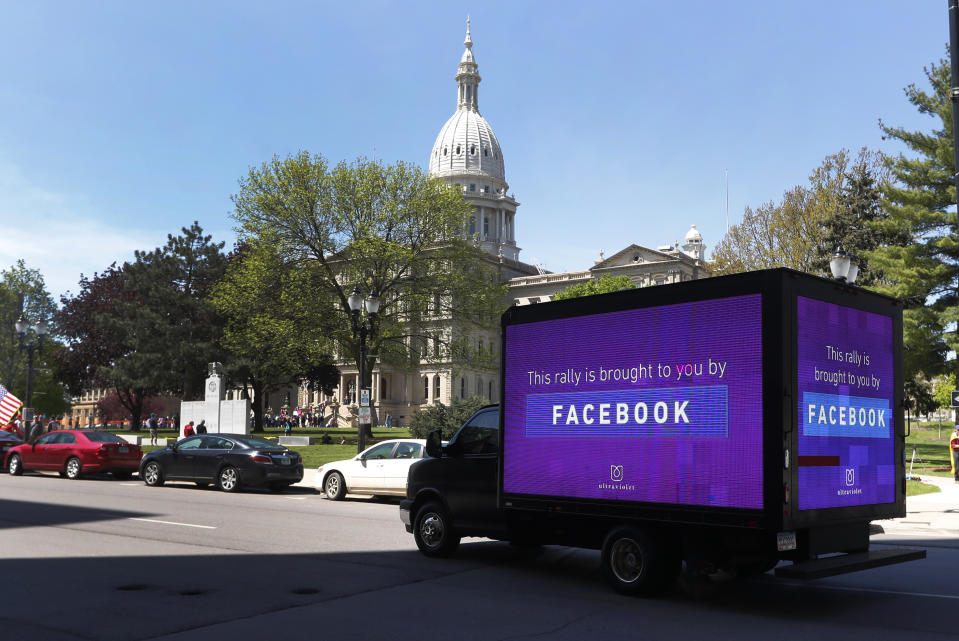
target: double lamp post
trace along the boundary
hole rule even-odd
[[[15,328],[18,335],[18,351],[26,351],[28,358],[26,384],[26,389],[22,414],[23,430],[25,438],[34,419],[34,411],[32,405],[32,393],[33,365],[34,351],[42,352],[44,337],[47,333],[47,325],[41,320],[35,325],[30,325],[22,316],[15,323]]]
[[[365,299],[357,286],[348,297],[348,303],[350,308],[351,325],[354,341],[359,337],[360,349],[358,367],[358,431],[357,452],[359,453],[366,449],[366,434],[367,428],[371,423],[371,388],[364,388],[366,363],[368,358],[367,339],[371,340],[376,331],[376,321],[381,301],[375,290]],[[365,306],[366,318],[361,318],[361,310]]]

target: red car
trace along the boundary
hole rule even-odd
[[[129,443],[112,433],[81,430],[59,430],[45,434],[33,443],[19,445],[9,450],[6,455],[6,466],[11,475],[20,475],[24,470],[55,471],[65,478],[76,479],[86,472],[109,472],[119,479],[129,479],[138,468],[142,454],[140,447]]]

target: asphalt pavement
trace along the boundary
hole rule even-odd
[[[886,534],[937,535],[959,538],[959,485],[951,477],[921,476],[921,482],[940,487],[939,492],[906,497],[907,516],[901,518],[875,521]],[[313,488],[317,493],[323,490],[315,485],[316,467],[304,469],[304,478],[295,486],[305,488]]]

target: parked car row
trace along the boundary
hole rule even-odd
[[[18,475],[29,470],[58,472],[63,478],[76,479],[86,473],[107,472],[120,479],[130,479],[135,472],[150,487],[162,486],[168,481],[187,481],[202,487],[213,485],[224,492],[234,492],[244,487],[266,487],[273,490],[281,490],[301,481],[304,475],[303,461],[299,453],[273,442],[254,436],[227,434],[211,434],[191,436],[166,447],[144,454],[140,447],[129,443],[113,433],[85,430],[58,430],[44,435],[33,443],[24,443],[15,435],[0,431],[0,461],[11,474]],[[407,476],[410,466],[424,457],[425,439],[391,439],[374,445],[352,458],[324,464],[317,469],[315,485],[329,500],[341,500],[348,494],[395,496],[405,496]]]
[[[3,432],[0,441],[3,467],[12,475],[19,475],[28,470],[58,472],[62,478],[77,479],[86,473],[107,472],[120,479],[128,479],[137,472],[145,484],[152,487],[161,486],[167,481],[192,481],[201,486],[215,485],[223,491],[234,492],[243,487],[266,487],[277,490],[286,488],[303,479],[303,466],[300,454],[276,443],[251,436],[228,434],[197,435],[144,455],[141,448],[112,433],[86,430],[57,430],[44,435],[32,443],[23,443],[16,436]]]

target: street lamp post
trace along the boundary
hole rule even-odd
[[[358,337],[360,341],[360,348],[358,368],[358,387],[357,392],[359,412],[358,421],[358,436],[357,449],[358,453],[366,449],[366,427],[371,421],[371,409],[370,388],[364,388],[366,373],[366,363],[368,356],[367,340],[375,336],[377,315],[381,301],[374,290],[364,301],[364,297],[356,286],[348,298],[348,302],[351,312],[351,324],[354,341]],[[363,306],[366,311],[366,318],[361,320],[360,313]]]
[[[42,352],[43,340],[47,332],[47,325],[42,320],[32,327],[22,316],[14,323],[18,336],[18,348],[21,352],[26,351],[28,358],[26,380],[25,405],[22,412],[24,426],[23,430],[25,438],[29,436],[29,428],[34,418],[34,412],[32,406],[32,387],[34,351]]]
[[[849,284],[854,284],[859,272],[858,258],[847,253],[841,245],[837,249],[830,261],[830,268],[834,278],[838,281]]]

